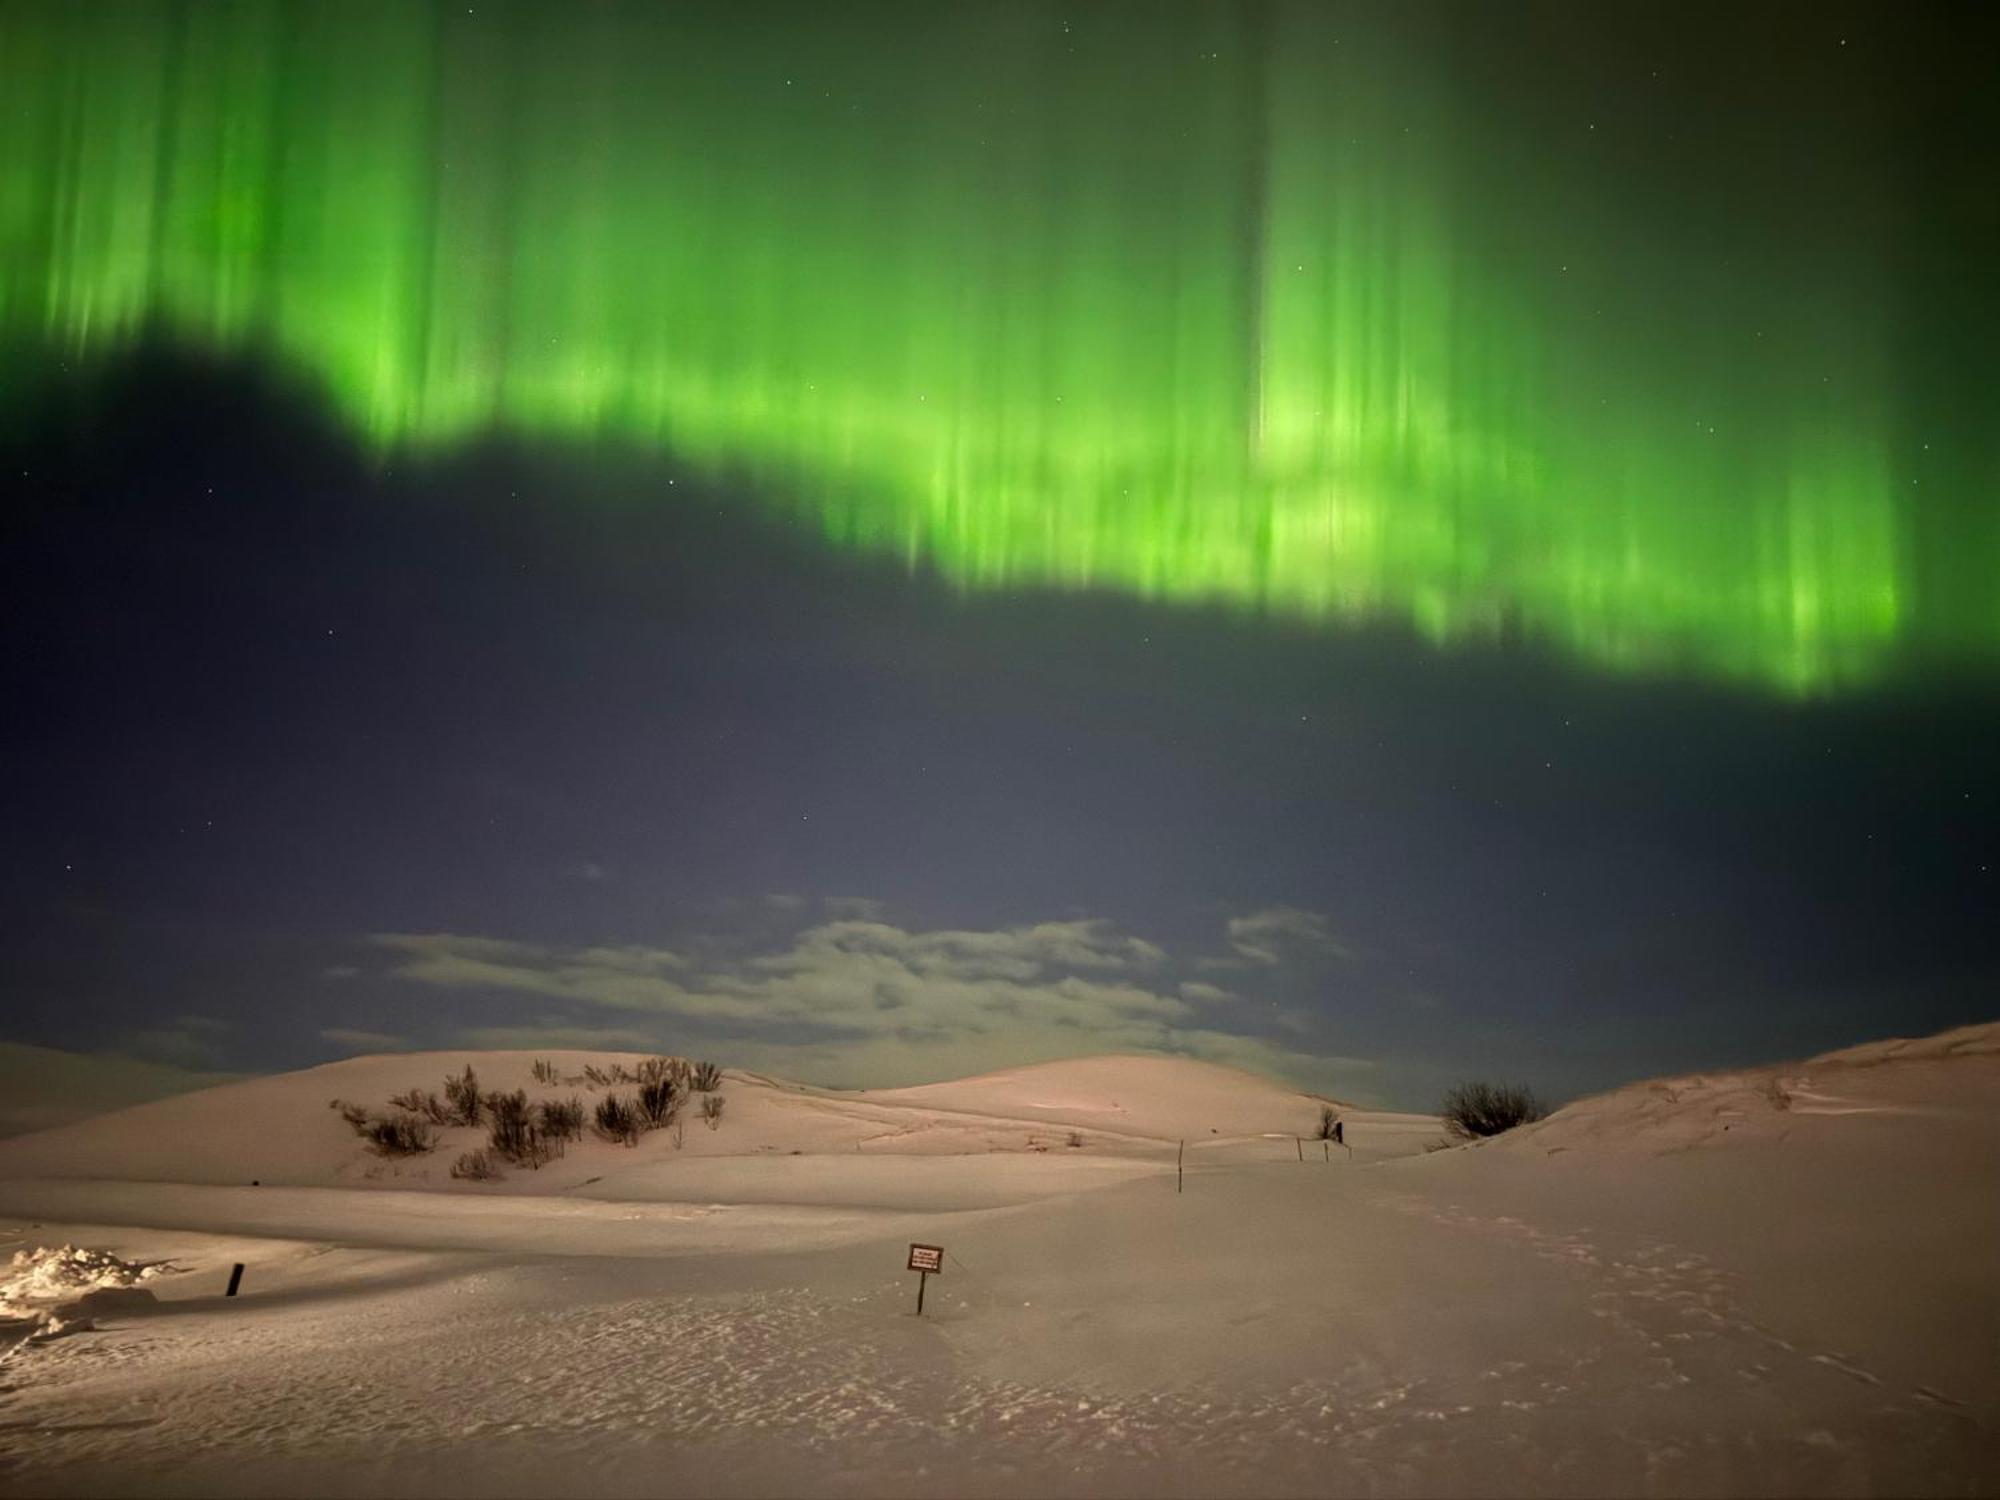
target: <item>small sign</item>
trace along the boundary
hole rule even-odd
[[[908,1269],[928,1273],[941,1273],[944,1250],[939,1246],[912,1243],[909,1250]]]

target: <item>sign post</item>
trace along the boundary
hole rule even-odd
[[[244,1274],[245,1266],[241,1263],[234,1263],[225,1296],[232,1298],[238,1295],[239,1288]]]
[[[906,1268],[920,1273],[919,1292],[917,1302],[917,1315],[922,1316],[925,1289],[929,1274],[941,1274],[944,1249],[940,1246],[911,1243]]]

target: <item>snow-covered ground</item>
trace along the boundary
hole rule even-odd
[[[102,1291],[89,1332],[15,1347],[0,1366],[0,1494],[1994,1494],[2000,1474],[2000,1026],[1772,1069],[1633,1085],[1478,1147],[1427,1154],[1437,1121],[1342,1109],[1352,1153],[1307,1142],[1321,1102],[1236,1070],[1166,1059],[1097,1058],[912,1089],[846,1095],[729,1073],[720,1128],[653,1133],[632,1149],[590,1140],[540,1171],[474,1184],[447,1175],[473,1130],[412,1163],[372,1158],[327,1103],[438,1085],[460,1054],[366,1059],[189,1095],[0,1144],[0,1256],[74,1244],[118,1260],[60,1261]],[[601,1095],[532,1085],[526,1054],[472,1056],[486,1086]],[[920,1320],[904,1252],[913,1239],[947,1247]],[[554,1053],[566,1074],[615,1058]],[[235,1262],[247,1265],[241,1297],[221,1296]]]

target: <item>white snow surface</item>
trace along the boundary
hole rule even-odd
[[[2000,1474],[2000,1025],[1776,1067],[1639,1083],[1478,1146],[1428,1153],[1438,1121],[1341,1107],[1351,1152],[1308,1140],[1322,1101],[1237,1070],[1175,1059],[1099,1057],[902,1090],[843,1093],[728,1072],[720,1128],[653,1133],[632,1149],[589,1139],[546,1167],[485,1184],[452,1180],[449,1165],[480,1133],[454,1128],[434,1154],[398,1162],[371,1157],[326,1101],[370,1105],[472,1062],[485,1085],[594,1101],[604,1090],[534,1085],[529,1053],[371,1057],[161,1101],[0,1144],[0,1243],[54,1300],[99,1285],[87,1332],[13,1349],[0,1369],[0,1494],[442,1495],[1726,1495],[1995,1494]],[[904,1259],[911,1240],[946,1246],[920,1320]],[[635,1058],[547,1053],[565,1074]],[[240,1261],[243,1295],[221,1295]]]

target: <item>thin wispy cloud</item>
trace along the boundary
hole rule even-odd
[[[1326,916],[1294,907],[1279,905],[1227,921],[1227,941],[1238,957],[1255,964],[1278,965],[1290,958],[1306,955],[1349,957],[1348,949],[1334,937]]]

